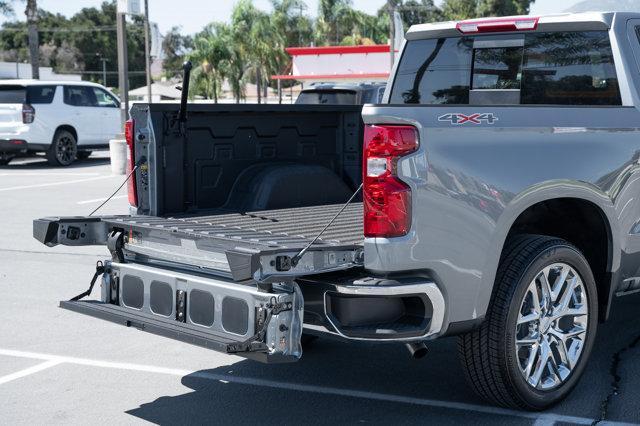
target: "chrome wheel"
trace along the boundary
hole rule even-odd
[[[59,136],[56,142],[55,149],[55,153],[56,157],[60,164],[67,165],[72,163],[76,157],[76,145],[71,135],[64,133]]]
[[[521,373],[528,384],[535,389],[546,391],[556,389],[567,380],[578,363],[586,341],[589,316],[587,293],[582,279],[574,268],[564,263],[556,263],[546,267],[538,273],[527,289],[518,314],[515,338],[517,357]]]

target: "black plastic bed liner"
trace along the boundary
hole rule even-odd
[[[206,215],[201,215],[170,217],[136,216],[111,218],[107,220],[111,224],[125,228],[153,230],[184,234],[194,237],[212,238],[238,243],[247,243],[254,246],[266,246],[273,248],[301,247],[313,240],[339,211],[344,206],[341,204],[239,213],[210,212]],[[322,235],[314,245],[334,246],[363,245],[363,207],[361,202],[350,204]]]

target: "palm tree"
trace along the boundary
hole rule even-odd
[[[196,68],[192,74],[194,93],[201,93],[208,99],[213,99],[217,104],[220,90],[225,79],[229,73],[229,70],[232,54],[229,48],[231,43],[228,37],[229,32],[225,24],[214,23],[208,25],[201,33],[197,35],[194,41],[194,49],[189,56],[192,62],[196,63]]]
[[[247,62],[255,74],[258,103],[261,103],[263,89],[268,85],[269,75],[276,73],[286,59],[284,51],[284,37],[273,26],[269,15],[255,8],[250,0],[241,0],[236,5],[232,14],[232,26],[234,34],[234,40],[239,50],[239,54],[245,57]]]

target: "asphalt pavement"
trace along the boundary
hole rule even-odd
[[[265,365],[177,342],[62,310],[57,304],[85,290],[95,269],[95,262],[109,257],[105,247],[45,247],[32,238],[32,219],[47,216],[89,214],[122,182],[123,176],[111,176],[107,157],[101,153],[65,169],[48,167],[43,157],[17,160],[0,169],[0,420],[4,424],[205,424],[339,424],[368,423],[379,424],[590,424],[606,414],[603,424],[640,423],[640,295],[616,300],[611,321],[600,327],[594,352],[585,375],[573,393],[563,402],[545,413],[527,413],[492,407],[474,395],[466,384],[456,356],[456,339],[443,339],[429,344],[430,353],[423,360],[411,360],[401,345],[348,344],[320,338],[307,347],[300,363],[281,365]],[[100,211],[104,214],[127,214],[127,199],[123,190]]]

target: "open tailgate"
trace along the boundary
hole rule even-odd
[[[362,246],[321,243],[311,246],[299,259],[295,258],[309,243],[303,239],[289,239],[285,242],[265,241],[256,238],[238,239],[210,228],[196,229],[192,224],[164,219],[161,226],[149,217],[112,216],[108,217],[74,217],[37,219],[33,225],[33,236],[47,246],[64,245],[106,245],[111,254],[111,259],[98,267],[94,281],[101,277],[101,300],[86,301],[74,298],[60,303],[62,308],[215,350],[268,362],[296,361],[302,354],[300,343],[302,328],[304,300],[295,278],[358,267],[363,263]]]

